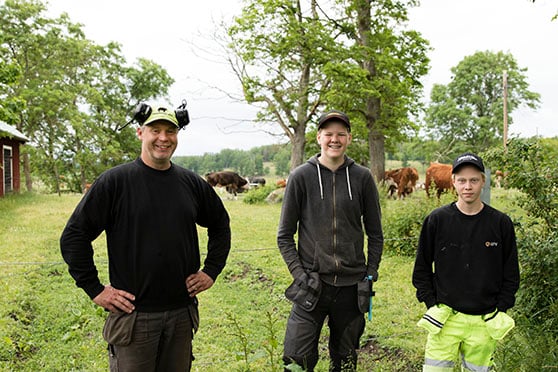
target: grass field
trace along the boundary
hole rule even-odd
[[[3,291],[0,306],[0,371],[107,371],[106,345],[101,335],[105,312],[93,304],[81,289],[75,286],[60,255],[58,240],[63,227],[82,195],[19,195],[0,199],[0,285]],[[290,276],[276,246],[275,237],[280,205],[247,205],[240,200],[224,200],[231,217],[232,247],[227,266],[212,289],[199,295],[201,327],[194,341],[194,371],[280,371],[283,336],[290,305],[282,293],[290,282]],[[385,254],[380,267],[380,279],[375,286],[373,321],[367,321],[358,364],[358,371],[407,371],[420,370],[425,333],[415,325],[424,309],[422,304],[417,303],[411,283],[412,258]],[[103,281],[107,282],[106,242],[102,236],[94,242],[98,269]],[[318,371],[327,371],[327,327],[323,329]],[[397,208],[403,201],[383,201],[384,209]],[[200,228],[201,244],[206,245],[205,231]],[[416,193],[413,198],[425,197]]]

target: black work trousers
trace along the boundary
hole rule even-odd
[[[359,346],[359,341],[365,326],[364,316],[358,308],[357,299],[357,286],[337,287],[322,283],[322,291],[315,309],[309,312],[294,303],[288,320],[284,342],[284,353],[283,360],[286,366],[294,362],[308,371],[313,371],[318,361],[318,348],[319,338],[324,322],[327,316],[330,333],[329,339],[330,371],[356,371],[357,357],[356,350]]]

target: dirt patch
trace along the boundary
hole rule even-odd
[[[392,347],[388,347],[380,345],[377,340],[373,338],[366,341],[366,342],[358,351],[360,359],[375,363],[379,362],[383,365],[389,365],[395,371],[416,371],[417,369],[416,361],[411,360],[407,354],[401,349]]]
[[[240,268],[240,272],[237,272],[231,273],[225,277],[225,280],[229,282],[233,282],[246,278],[251,269],[251,265],[245,262],[238,262],[236,266]]]
[[[265,274],[262,270],[258,268],[254,268],[249,264],[245,262],[239,262],[236,266],[240,268],[240,270],[235,269],[233,273],[231,273],[225,277],[225,280],[229,282],[235,282],[239,280],[245,279],[249,279],[251,283],[266,283],[271,281]]]

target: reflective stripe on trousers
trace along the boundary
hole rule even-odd
[[[489,334],[482,316],[469,315],[457,312],[454,312],[447,320],[439,333],[428,335],[425,351],[425,362],[423,367],[423,371],[430,372],[452,372],[456,360],[461,356],[462,367],[466,370],[470,371],[481,372],[490,371],[493,364],[492,357],[496,346],[496,342]]]

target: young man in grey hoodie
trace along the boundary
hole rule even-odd
[[[377,280],[383,245],[380,204],[376,185],[369,169],[359,165],[344,154],[352,139],[350,120],[343,112],[329,111],[319,118],[317,139],[321,152],[293,171],[289,176],[283,202],[277,237],[278,246],[294,280],[285,294],[293,303],[285,334],[283,359],[286,365],[294,363],[312,372],[318,362],[318,341],[324,321],[327,317],[330,330],[329,346],[330,362],[330,371],[355,371],[357,363],[356,350],[365,325],[364,314],[368,309],[373,281]],[[364,252],[365,232],[368,252]],[[298,248],[294,237],[298,231]]]

